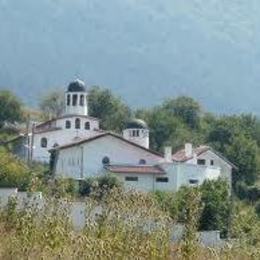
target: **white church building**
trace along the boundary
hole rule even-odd
[[[126,123],[122,135],[111,132],[104,131],[99,128],[99,120],[88,115],[88,97],[85,85],[82,81],[77,80],[69,84],[65,96],[65,110],[63,116],[35,125],[32,132],[31,142],[32,152],[31,156],[33,160],[43,162],[50,162],[50,153],[51,155],[51,164],[53,173],[56,178],[72,178],[76,180],[82,180],[86,178],[112,173],[116,175],[122,182],[126,188],[133,188],[142,191],[154,191],[158,190],[171,191],[176,191],[182,186],[189,186],[199,185],[208,179],[215,179],[222,177],[231,182],[231,177],[233,165],[224,158],[221,157],[212,150],[208,150],[208,159],[211,162],[203,164],[197,158],[196,149],[193,149],[191,144],[187,144],[184,149],[178,154],[172,155],[172,151],[170,147],[166,147],[164,155],[150,149],[149,144],[149,129],[147,125],[143,120],[137,119],[133,119]],[[183,157],[188,160],[177,160]]]

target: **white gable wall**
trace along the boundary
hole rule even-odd
[[[221,170],[221,177],[226,179],[231,187],[232,179],[232,168],[230,164],[229,164],[224,160],[212,151],[210,150],[209,150],[196,157],[186,162],[190,164],[197,164],[197,159],[205,159],[206,161],[206,166],[210,166],[211,159],[212,160],[214,161],[214,167],[219,167]]]
[[[95,176],[103,172],[103,168],[102,159],[107,156],[110,160],[110,164],[131,164],[137,165],[141,159],[144,159],[148,165],[153,165],[159,163],[163,158],[157,155],[151,153],[133,145],[113,136],[108,135],[92,141],[84,143],[84,144],[60,150],[56,170],[56,175],[61,176],[71,177],[76,179],[81,177],[85,178],[91,176]],[[83,158],[82,166],[74,165],[70,162],[81,160]],[[83,170],[83,177],[80,172],[81,166]]]
[[[169,178],[170,189],[173,191],[178,191],[180,187],[185,186],[195,186],[195,185],[190,183],[190,180],[197,180],[198,182],[196,185],[201,185],[206,180],[215,180],[219,178],[221,174],[220,168],[216,167],[203,166],[191,164],[175,163],[169,163],[167,164],[161,164],[160,166],[166,171]]]
[[[63,145],[74,142],[74,137],[84,138],[88,138],[99,134],[99,132],[94,130],[99,128],[99,122],[90,118],[79,117],[74,116],[69,118],[58,119],[55,123],[52,123],[53,127],[57,127],[61,128],[60,130],[41,132],[43,133],[35,133],[33,143],[33,160],[38,161],[49,163],[50,153],[47,151],[53,148],[54,144]],[[75,129],[75,118],[80,118],[81,122],[81,129]],[[41,147],[41,138],[47,138],[47,143],[48,143],[46,148]],[[67,120],[71,120],[71,128],[66,130],[65,125]],[[90,130],[84,130],[84,126],[86,122],[90,122]]]

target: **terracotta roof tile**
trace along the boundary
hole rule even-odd
[[[187,157],[185,153],[185,149],[180,149],[182,150],[177,151],[172,157],[174,161],[180,162],[184,162],[193,158],[193,156],[189,156]],[[196,148],[193,148],[193,153],[197,155],[197,156],[211,149],[209,146],[200,146]]]

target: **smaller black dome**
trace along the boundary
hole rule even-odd
[[[126,128],[127,129],[148,129],[148,127],[145,121],[144,121],[140,119],[134,119],[130,120],[128,123],[127,121]]]
[[[74,81],[69,84],[68,89],[67,91],[70,92],[86,92],[86,90],[85,83],[82,81],[78,79]]]

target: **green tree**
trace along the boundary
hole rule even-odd
[[[113,130],[117,132],[121,132],[124,127],[125,123],[131,115],[130,110],[128,106],[124,104],[122,100],[118,97],[114,96],[110,90],[101,88],[96,86],[91,88],[89,92],[88,98],[89,102],[89,114],[100,119],[101,119],[101,127],[106,130]]]
[[[192,129],[198,128],[200,124],[200,119],[201,109],[200,104],[190,97],[182,96],[175,99],[169,99],[164,102],[163,107],[163,108],[167,110],[175,116],[183,120],[183,122],[189,126]]]
[[[7,90],[3,90],[1,91],[0,92],[0,129],[6,123],[11,123],[20,122],[24,119],[22,103],[21,102],[13,93]]]
[[[206,134],[206,139],[209,144],[219,151],[232,162],[238,167],[238,171],[233,175],[233,180],[235,184],[238,181],[245,181],[248,185],[252,185],[256,180],[258,176],[259,161],[258,156],[258,151],[257,142],[254,138],[255,134],[255,122],[254,118],[249,115],[242,115],[240,116],[224,116],[219,118],[215,118],[211,123],[208,123],[209,126],[208,131]]]
[[[61,116],[64,110],[64,105],[65,107],[64,100],[64,95],[62,91],[54,91],[50,92],[46,95],[40,100],[39,107],[42,113],[42,116],[44,120],[47,120]]]
[[[231,145],[227,147],[227,151],[226,154],[229,159],[233,162],[235,162],[238,168],[238,171],[234,174],[233,175],[233,180],[235,184],[238,181],[245,181],[246,184],[251,185],[256,181],[258,177],[257,164],[257,146],[256,141],[252,140],[251,138],[247,138],[244,134],[240,134],[239,135],[234,137]]]
[[[31,179],[32,175],[30,169],[21,161],[17,159],[12,155],[8,153],[3,149],[1,149],[0,152],[0,187],[5,188],[13,187],[18,188],[23,191],[27,190],[29,186]]]
[[[185,142],[193,142],[195,145],[200,143],[201,137],[198,131],[191,129],[179,118],[175,116],[165,108],[160,106],[161,107],[156,107],[152,109],[146,110],[136,110],[136,117],[144,119],[147,123],[149,127],[150,131],[150,144],[153,149],[160,150],[162,151],[164,146],[168,145],[172,146],[174,151],[182,147]]]
[[[222,235],[226,236],[228,231],[229,224],[231,211],[231,198],[229,194],[229,188],[227,182],[220,179],[216,181],[205,181],[200,189],[202,195],[201,199],[203,204],[203,210],[200,219],[200,230],[221,230]]]

